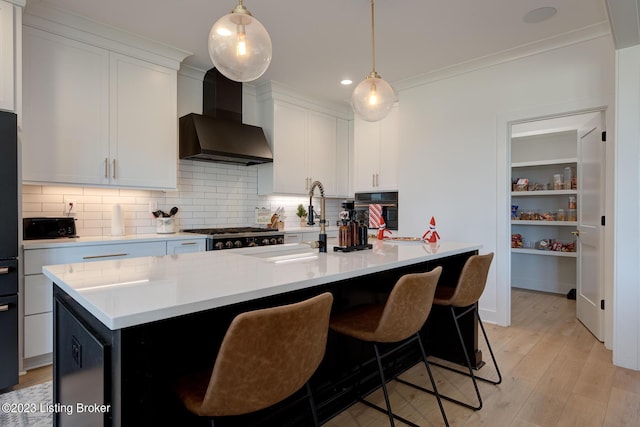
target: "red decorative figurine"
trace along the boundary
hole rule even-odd
[[[391,234],[391,230],[386,229],[386,224],[383,218],[381,216],[380,218],[380,225],[378,229],[377,239],[379,240],[383,240],[385,237],[384,232]]]
[[[422,238],[426,241],[430,243],[435,243],[441,238],[436,230],[436,222],[434,217],[432,215],[430,222],[429,229],[423,234]]]

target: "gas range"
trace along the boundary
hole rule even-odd
[[[207,242],[207,250],[214,250],[231,249],[244,247],[263,246],[269,245],[284,244],[284,233],[273,229],[253,227],[234,227],[230,228],[208,228],[181,230],[187,232],[208,235]]]

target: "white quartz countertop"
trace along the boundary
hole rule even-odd
[[[331,246],[326,254],[303,244],[292,244],[184,254],[48,266],[43,267],[43,273],[110,329],[114,330],[301,289],[480,249],[480,244],[448,242],[433,244],[418,242],[396,242],[373,241],[373,249],[346,253],[334,252]]]
[[[23,241],[23,247],[25,250],[38,249],[96,245],[129,243],[140,242],[150,242],[157,241],[190,239],[201,238],[206,238],[206,235],[191,233],[175,232],[177,233],[157,234],[140,234],[117,236],[96,236],[82,237],[63,239],[50,239],[28,240]]]

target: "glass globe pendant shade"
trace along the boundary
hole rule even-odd
[[[395,92],[389,83],[380,78],[374,71],[354,89],[351,100],[354,111],[360,118],[366,121],[373,122],[380,120],[387,116],[396,100]]]
[[[212,27],[209,34],[208,43],[209,54],[214,66],[225,76],[233,81],[246,82],[252,81],[262,76],[269,66],[272,56],[272,46],[270,37],[264,26],[248,12],[246,8],[240,3],[235,10],[219,19]]]

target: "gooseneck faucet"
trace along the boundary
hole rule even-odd
[[[325,198],[323,184],[319,181],[314,181],[311,186],[309,193],[309,199],[310,197],[309,206],[308,220],[307,224],[312,225],[314,224],[314,214],[312,202],[313,197],[315,188],[318,187],[320,190],[321,203],[320,222],[319,247],[319,252],[327,252],[326,218],[325,220]]]

